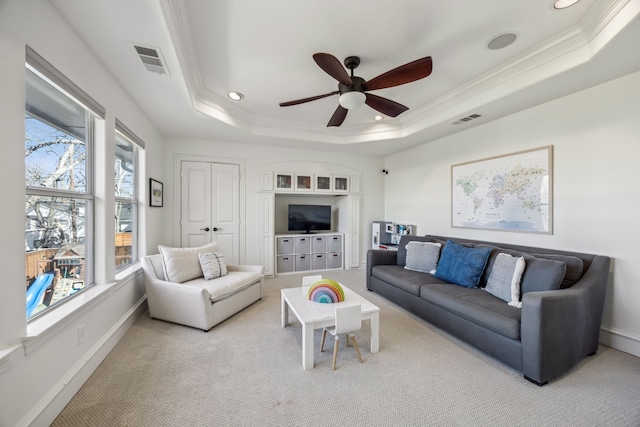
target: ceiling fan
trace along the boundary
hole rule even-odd
[[[326,94],[280,103],[280,107],[292,106],[339,94],[339,105],[328,123],[326,127],[339,126],[345,121],[348,110],[359,107],[364,103],[383,114],[392,117],[396,117],[410,108],[391,100],[365,92],[397,86],[415,81],[429,76],[432,71],[432,57],[422,58],[398,67],[367,81],[360,77],[354,76],[354,69],[360,65],[360,58],[356,56],[350,56],[345,59],[344,63],[347,69],[351,70],[350,76],[336,57],[326,53],[316,53],[312,57],[319,67],[339,82],[338,90]]]

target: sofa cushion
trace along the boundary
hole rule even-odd
[[[177,283],[182,283],[196,278],[203,277],[203,273],[199,261],[199,253],[212,252],[219,252],[219,245],[215,242],[201,247],[187,248],[176,248],[159,245],[158,248],[162,257],[164,272],[166,280]]]
[[[421,287],[420,294],[421,298],[430,302],[459,316],[507,337],[520,340],[521,310],[510,306],[482,289],[476,288],[468,288],[443,284],[429,284]]]
[[[213,280],[207,280],[202,277],[184,283],[185,286],[193,286],[201,289],[205,289],[209,294],[212,302],[220,301],[248,287],[259,280],[263,275],[254,271],[229,271],[227,275]]]
[[[567,268],[565,263],[557,260],[540,258],[533,256],[529,253],[482,244],[477,244],[476,248],[480,247],[491,248],[491,253],[484,273],[481,279],[481,287],[484,280],[485,286],[496,258],[499,253],[505,253],[517,257],[523,256],[525,258],[526,266],[521,282],[521,296],[527,292],[538,291],[555,290],[559,289]]]
[[[435,277],[449,282],[455,284],[470,288],[477,287],[491,251],[491,248],[469,248],[448,239],[444,247],[435,273]]]
[[[485,290],[491,294],[505,301],[510,305],[517,308],[521,308],[520,295],[520,283],[525,267],[525,262],[524,257],[514,257],[511,255],[503,253],[499,253],[494,262],[492,268]]]
[[[394,265],[377,265],[372,268],[371,275],[379,279],[416,296],[420,296],[420,287],[425,284],[437,283],[442,284],[447,283],[436,278],[430,274],[404,269],[404,266]]]
[[[440,254],[441,243],[428,242],[410,241],[406,247],[406,263],[405,268],[411,270],[429,273],[433,273],[436,268]]]
[[[584,271],[584,265],[583,260],[575,256],[558,254],[550,254],[532,253],[531,255],[539,258],[555,260],[563,262],[566,264],[566,272],[560,286],[561,289],[568,288],[572,286],[581,278]]]
[[[199,253],[199,259],[200,265],[205,279],[209,280],[221,277],[227,274],[227,270],[224,255],[220,252],[208,252],[206,253]]]

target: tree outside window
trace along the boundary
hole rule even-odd
[[[87,249],[93,233],[88,216],[93,207],[92,180],[88,174],[92,141],[93,115],[88,110],[33,69],[27,66],[26,75],[25,153],[25,238],[26,260],[26,297],[27,319],[42,312],[85,288],[92,281],[87,272],[91,270],[91,252]]]
[[[116,269],[122,269],[137,259],[137,208],[136,185],[137,155],[137,146],[119,131],[117,131],[115,142],[115,169],[114,173],[115,181],[115,222],[116,226],[115,233],[115,255]]]

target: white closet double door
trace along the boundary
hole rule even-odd
[[[227,263],[232,264],[240,264],[240,167],[236,164],[228,164],[193,161],[181,161],[181,247],[196,247],[217,241]]]

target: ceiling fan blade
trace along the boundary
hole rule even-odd
[[[335,91],[333,92],[316,96],[291,101],[279,103],[280,106],[283,107],[296,105],[312,101],[324,98],[330,96],[334,95],[339,94],[339,91]]]
[[[339,105],[338,106],[327,125],[327,127],[331,127],[333,126],[337,127],[341,125],[344,121],[347,115],[348,110]]]
[[[372,108],[380,112],[381,113],[391,117],[396,117],[400,114],[409,109],[409,108],[403,105],[391,100],[372,94],[366,93],[366,98],[365,103]]]
[[[350,86],[354,85],[347,72],[338,59],[332,55],[325,53],[316,53],[312,56],[314,60],[320,68],[339,82]]]
[[[432,57],[426,57],[406,64],[382,74],[366,82],[364,86],[367,91],[393,87],[415,81],[426,77],[430,75],[432,71]]]

